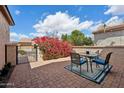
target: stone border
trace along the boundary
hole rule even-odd
[[[31,68],[31,69],[42,66],[53,63],[61,62],[70,61],[71,60],[70,57],[63,57],[65,58],[61,58],[49,60],[44,61],[42,58],[40,61],[36,62],[31,62],[29,63]]]

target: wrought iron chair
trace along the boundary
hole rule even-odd
[[[81,56],[77,53],[71,53],[71,71],[73,67],[73,64],[77,64],[75,65],[80,66],[80,75],[81,73],[81,66],[85,63],[87,63],[87,72],[88,70],[88,64],[87,59],[86,59],[82,57],[79,57]]]
[[[108,69],[109,65],[109,62],[112,52],[109,52],[106,57],[106,59],[104,59],[100,57],[92,60],[92,62],[97,63],[95,64],[103,65],[103,68],[104,70],[106,65]]]

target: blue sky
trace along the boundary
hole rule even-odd
[[[87,6],[89,5],[62,5],[64,6],[56,5],[51,6],[43,5],[40,6],[36,5],[31,6],[27,5],[27,6],[22,5],[20,6],[8,6],[8,7],[15,22],[15,26],[11,27],[11,40],[13,41],[17,41],[21,38],[33,38],[33,37],[46,35],[47,33],[51,33],[55,31],[56,31],[59,33],[57,34],[60,38],[61,34],[70,34],[72,30],[78,29],[83,32],[86,36],[91,36],[92,38],[92,31],[96,30],[103,22],[107,24],[108,26],[110,25],[119,24],[123,22],[123,17],[124,13],[122,10],[123,7],[124,9],[124,6],[106,6],[100,5],[102,6],[91,5]]]

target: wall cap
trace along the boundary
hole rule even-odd
[[[117,46],[72,46],[72,48],[124,48],[124,45],[119,45]]]
[[[17,46],[17,43],[15,42],[10,42],[5,44],[8,46],[8,45],[11,46]]]

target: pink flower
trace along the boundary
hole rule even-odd
[[[38,37],[32,40],[35,42],[35,43],[39,45],[39,47],[43,53],[43,56],[44,60],[47,60],[56,58],[65,57],[69,56],[72,49],[71,45],[67,42],[63,41],[60,40],[56,38],[52,38],[44,36],[45,37]]]

